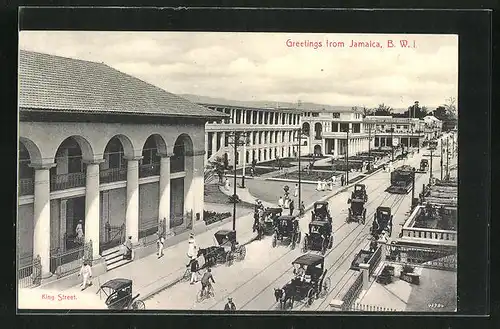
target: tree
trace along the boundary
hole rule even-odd
[[[379,105],[377,109],[376,108],[374,114],[378,116],[389,116],[391,115],[393,110],[391,107],[387,106],[383,103]]]
[[[454,97],[451,97],[446,100],[448,102],[436,108],[434,112],[435,117],[443,122],[443,131],[447,131],[451,130],[455,128],[457,124],[457,110],[455,104],[456,101]]]
[[[366,116],[370,116],[374,114],[374,110],[366,107],[364,105],[362,108],[363,116],[364,119]]]
[[[405,111],[401,117],[407,118],[411,117],[412,118],[417,118],[421,119],[428,115],[428,108],[424,106],[421,107],[419,101],[415,101],[413,105],[409,106],[407,110]]]
[[[205,183],[211,183],[215,176],[218,176],[219,182],[220,183],[222,183],[224,174],[224,160],[220,157],[216,157],[213,161],[208,161],[204,169],[204,177]]]
[[[448,97],[450,98],[446,99],[446,104],[443,106],[446,108],[447,112],[452,113],[450,114],[456,115],[457,113],[456,102],[456,98],[454,97]]]

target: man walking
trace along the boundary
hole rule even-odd
[[[92,277],[92,273],[91,268],[87,261],[84,261],[83,265],[78,275],[79,277],[81,276],[83,277],[83,281],[81,285],[82,287],[81,289],[82,291],[86,289],[87,287],[92,285],[91,279]]]
[[[129,236],[125,243],[123,244],[124,248],[124,254],[123,252],[124,259],[128,260],[132,260],[132,241],[131,243],[132,236]]]
[[[197,274],[198,270],[199,272],[199,264],[196,258],[192,259],[189,266],[190,266],[191,276],[190,283],[191,285],[197,282],[198,281]]]
[[[344,186],[345,184],[345,179],[343,174],[341,177],[341,186]]]
[[[163,255],[164,242],[164,238],[162,234],[158,231],[157,236],[158,236],[157,245],[157,254],[158,258],[161,258]]]
[[[300,216],[304,216],[305,214],[305,205],[303,200],[300,205],[299,214]]]
[[[294,208],[294,202],[292,199],[289,204],[290,216],[293,216]]]

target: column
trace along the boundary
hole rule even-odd
[[[92,240],[92,253],[93,259],[99,258],[100,218],[100,208],[99,173],[99,163],[104,162],[104,159],[100,159],[87,163],[86,180],[85,210],[85,242]]]
[[[56,164],[42,164],[40,165],[29,165],[35,169],[34,192],[34,226],[33,249],[33,258],[35,258],[39,255],[41,259],[42,273],[42,278],[46,278],[49,276],[50,268],[50,202],[50,176],[49,169]]]
[[[170,158],[171,154],[162,154],[160,162],[160,169],[159,192],[159,217],[160,223],[165,218],[166,225],[165,230],[166,230],[165,234],[168,234],[170,230]]]
[[[67,199],[60,199],[60,217],[59,215],[60,221],[59,232],[60,232],[59,236],[60,240],[59,244],[62,251],[66,251],[64,231],[65,233],[66,231],[66,227],[67,203]]]
[[[245,116],[244,115],[245,110],[241,109],[240,112],[240,124],[244,124],[245,123],[244,120]]]
[[[225,140],[225,132],[221,132],[220,135],[219,140],[220,146],[220,148],[221,149],[217,150],[222,152],[220,153],[224,153],[223,151],[220,151],[226,149],[225,148],[224,142]]]
[[[212,143],[211,156],[215,156],[213,155],[216,154],[218,150],[217,147],[217,132],[213,132],[212,136]],[[221,148],[223,146],[222,142],[221,144]]]
[[[205,134],[205,139],[204,148],[206,152],[206,160],[208,160],[208,155],[209,151],[208,146],[208,141],[209,135],[207,131]],[[212,149],[213,147],[213,142],[212,144]],[[213,132],[212,135],[214,134]],[[213,155],[213,152],[212,153]]]
[[[334,155],[337,156],[338,156],[339,152],[338,151],[339,144],[338,146],[338,140],[336,137],[334,140]]]
[[[250,120],[249,124],[251,125],[253,124],[254,112],[253,110],[250,110]]]
[[[126,217],[126,233],[127,237],[132,235],[132,242],[136,244],[138,240],[139,226],[139,182],[138,184],[139,176],[139,160],[143,157],[135,157],[133,158],[128,158],[127,169],[127,194]]]

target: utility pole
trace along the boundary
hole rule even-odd
[[[412,211],[414,207],[415,189],[415,175],[416,169],[414,168],[412,168],[412,198],[411,205],[411,209]]]
[[[368,167],[370,171],[371,169],[371,125],[370,123],[368,124],[369,130],[369,137],[368,154],[369,152]]]
[[[391,121],[391,148],[392,158],[392,162],[394,162],[394,148],[393,131],[394,131],[393,127],[393,123]]]
[[[234,144],[234,165],[233,172],[234,170],[233,193],[233,230],[236,230],[235,225],[236,227],[236,204],[238,199],[237,192],[237,186],[236,188],[237,183],[236,179],[237,179],[236,175],[237,159],[237,148],[238,146],[243,144],[240,140],[241,132],[235,131],[229,135],[233,136],[233,140],[228,143],[230,144]]]
[[[300,127],[298,130],[297,128],[298,135],[296,138],[298,142],[298,164],[299,168],[298,175],[298,186],[299,184],[298,193],[298,205],[297,205],[300,212],[301,202],[301,140],[302,130]]]
[[[441,150],[440,167],[440,176],[442,182],[443,179],[443,161],[444,153],[443,144],[443,140],[440,141],[441,146]]]
[[[243,133],[242,136],[243,138],[244,136],[245,140],[243,144],[243,165],[242,176],[242,180],[241,187],[244,188],[245,188],[245,184],[246,164],[247,159],[246,154],[246,147],[249,142],[248,138],[247,133]]]
[[[433,183],[432,182],[433,174],[433,153],[434,147],[432,146],[428,149],[430,149],[430,169],[429,184]]]
[[[448,142],[449,138],[447,136],[446,143],[446,153],[447,157],[446,162],[446,178],[449,179],[449,147],[448,149],[449,144]]]
[[[346,152],[346,178],[345,185],[348,185],[349,179],[349,162],[348,158],[349,152],[349,135],[350,125],[348,122],[347,135]]]

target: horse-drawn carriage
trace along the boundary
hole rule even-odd
[[[145,305],[143,301],[138,299],[139,294],[133,297],[132,294],[132,280],[120,278],[110,280],[101,285],[96,294],[103,292],[106,297],[105,303],[109,309],[118,310],[141,310],[145,309]]]
[[[319,251],[323,254],[325,254],[327,249],[332,248],[333,244],[333,240],[332,227],[331,223],[327,221],[312,221],[309,225],[309,233],[304,235],[304,240],[302,250],[304,253],[310,250],[315,251]]]
[[[382,206],[378,207],[374,216],[374,219],[371,232],[373,236],[379,236],[386,231],[389,237],[390,237],[392,233],[392,229],[393,223],[392,225],[393,216],[391,213],[391,207],[386,207]]]
[[[312,214],[312,218],[311,221],[327,221],[331,223],[332,222],[332,218],[329,209],[329,203],[326,201],[319,201],[314,203]]]
[[[348,204],[350,204],[350,208],[348,208],[348,212],[347,223],[353,222],[354,221],[358,223],[365,224],[366,216],[366,208],[364,207],[365,203],[362,199],[348,199]]]
[[[278,241],[289,240],[291,248],[294,249],[296,244],[300,243],[301,235],[298,218],[295,216],[291,216],[285,215],[279,217],[276,224],[272,241],[272,248],[276,247]]]
[[[351,199],[361,199],[365,204],[368,200],[368,197],[365,184],[355,184],[354,189],[351,195]]]
[[[276,208],[268,208],[264,210],[261,217],[257,219],[254,223],[254,230],[257,231],[257,237],[260,241],[263,235],[269,235],[273,233],[278,222],[278,218],[282,215],[283,209],[280,207]]]
[[[214,236],[219,246],[213,246],[206,248],[200,248],[198,252],[198,256],[203,256],[207,266],[212,266],[218,263],[224,263],[228,266],[232,265],[234,260],[240,261],[244,259],[246,255],[246,248],[244,245],[240,245],[236,240],[236,231],[232,230],[220,230],[214,234]]]
[[[327,271],[324,267],[324,257],[313,254],[306,254],[297,258],[292,264],[294,267],[294,273],[295,277],[288,283],[284,285],[281,289],[274,289],[274,293],[276,300],[279,304],[281,309],[287,309],[287,303],[292,309],[294,301],[302,301],[306,298],[306,303],[309,307],[316,298],[322,298],[326,296],[331,286],[330,278],[326,276]]]
[[[418,172],[423,173],[427,172],[429,169],[429,160],[427,159],[422,159],[420,162],[420,164]]]

